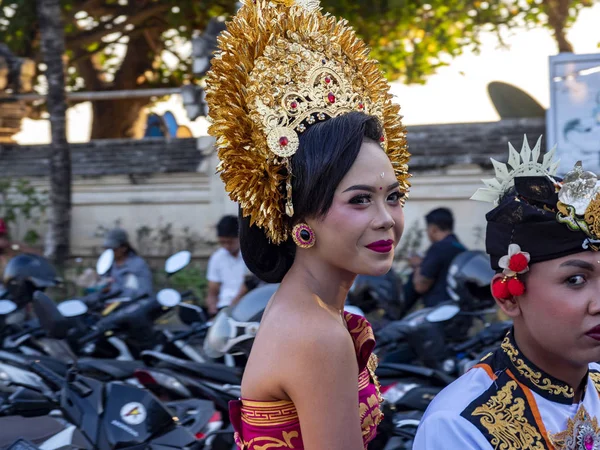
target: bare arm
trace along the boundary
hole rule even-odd
[[[230,307],[231,306],[232,307],[238,303],[241,299],[243,297],[248,293],[248,289],[245,283],[241,286],[240,290],[236,296],[232,299]]]
[[[208,290],[206,299],[206,303],[209,313],[214,315],[217,311],[218,298],[221,286],[221,283],[213,282],[208,282]]]
[[[295,357],[289,359],[290,363],[285,370],[283,388],[295,405],[298,412],[304,446],[304,450],[364,450],[360,421],[358,399],[358,366],[354,346],[347,330],[333,322],[329,328],[307,330],[301,343],[296,347]]]
[[[420,294],[424,294],[428,292],[432,287],[435,280],[422,276],[420,267],[417,267],[414,272],[413,277],[413,283],[415,291]]]

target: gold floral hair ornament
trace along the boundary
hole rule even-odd
[[[558,195],[559,201],[557,205],[558,211],[557,220],[566,225],[573,231],[582,231],[587,237],[582,246],[585,249],[600,250],[600,182],[596,174],[584,170],[580,160],[571,171],[565,175]]]
[[[207,100],[211,125],[208,132],[216,137],[220,162],[218,169],[231,199],[239,203],[244,216],[249,216],[252,223],[262,228],[273,243],[278,244],[288,239],[291,229],[290,217],[294,216],[291,167],[290,160],[299,148],[299,137],[310,125],[353,111],[361,111],[378,118],[383,129],[382,145],[391,161],[401,189],[406,191],[409,187],[407,143],[398,105],[393,103],[388,83],[375,61],[368,57],[368,49],[346,22],[321,13],[317,0],[244,0],[241,8],[218,40],[220,51],[216,54],[207,78]]]

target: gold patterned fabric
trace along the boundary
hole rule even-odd
[[[300,427],[300,420],[293,402],[289,401],[254,401],[243,399],[238,401],[230,402],[230,418],[235,430],[235,440],[240,450],[296,449],[300,450],[304,449]],[[358,405],[364,448],[376,435],[377,427],[384,417],[379,404],[383,401],[380,392],[380,387],[375,372],[377,365],[377,358],[372,352],[375,345],[372,328],[366,319],[346,312],[345,319],[355,347],[359,369],[358,386]]]
[[[475,408],[471,415],[480,418],[480,423],[486,430],[492,438],[491,443],[494,447],[500,449],[520,449],[545,450],[542,437],[536,426],[531,423],[525,413],[528,406],[524,397],[514,395],[519,386],[515,380],[509,381],[482,405]]]

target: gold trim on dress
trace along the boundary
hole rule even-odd
[[[294,404],[289,401],[265,402],[255,402],[242,400],[241,416],[242,420],[249,425],[260,426],[265,426],[282,425],[298,421],[298,415]]]

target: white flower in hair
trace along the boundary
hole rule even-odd
[[[499,261],[498,264],[503,270],[503,274],[508,277],[512,277],[516,275],[525,273],[529,271],[530,253],[521,251],[521,247],[517,244],[509,244],[508,255],[503,256]]]
[[[478,189],[470,199],[475,200],[489,202],[497,205],[498,201],[507,190],[514,186],[514,178],[521,176],[547,176],[551,177],[555,176],[559,166],[559,161],[553,161],[553,159],[556,147],[544,155],[541,164],[539,161],[541,150],[541,144],[542,136],[540,136],[534,148],[530,148],[525,134],[521,151],[517,152],[510,142],[509,145],[509,158],[507,164],[491,159],[495,172],[496,177],[491,179],[482,180],[487,187]]]

